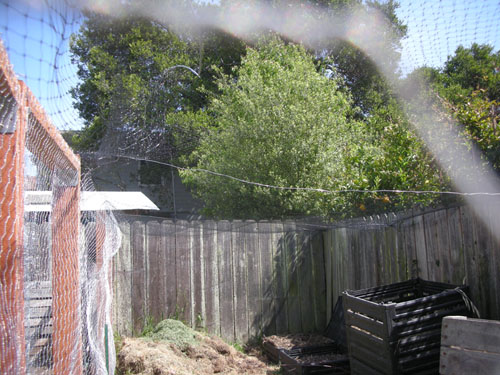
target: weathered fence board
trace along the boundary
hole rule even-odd
[[[232,235],[233,237],[233,264],[234,286],[235,325],[235,337],[237,341],[246,341],[248,338],[248,325],[247,290],[247,258],[246,254],[247,250],[245,246],[245,234],[244,229],[245,223],[238,221],[234,223]]]
[[[226,338],[231,342],[235,341],[235,332],[234,305],[233,292],[234,294],[233,281],[232,252],[231,223],[227,221],[221,221],[217,223],[217,241],[216,245],[218,256],[219,288],[219,295],[220,299],[219,303],[220,313],[220,333],[222,337]]]
[[[297,261],[296,261],[298,272],[298,290],[300,309],[300,314],[297,314],[301,320],[300,324],[302,332],[311,332],[315,331],[315,321],[310,318],[315,316],[314,285],[313,281],[314,275],[311,271],[313,268],[313,263],[314,249],[306,233],[297,233],[296,237],[297,249]]]
[[[416,275],[424,279],[428,280],[429,278],[428,262],[427,261],[426,246],[424,226],[423,217],[422,215],[418,215],[413,218],[414,228],[413,227],[414,234],[416,261]]]
[[[192,295],[191,290],[191,252],[189,227],[186,226],[182,223],[176,223],[176,275],[177,273],[175,289],[171,290],[171,292],[176,293],[176,314],[173,316],[192,325],[191,314],[192,302],[191,297]],[[141,251],[141,249],[134,249],[134,251]]]
[[[450,270],[451,274],[450,279],[450,283],[457,285],[462,284],[464,280],[460,280],[459,275],[465,275],[463,233],[460,218],[460,210],[457,208],[450,208],[448,211],[448,224],[449,244],[450,266]]]
[[[130,225],[127,221],[120,223],[120,229],[122,233],[122,245],[120,250],[115,256],[113,264],[114,296],[114,321],[117,325],[116,330],[125,335],[132,335],[132,323],[133,321],[131,303],[132,295],[132,278],[130,272],[132,269],[132,260],[130,238]]]
[[[313,294],[307,297],[312,299],[315,322],[315,332],[320,332],[324,330],[327,324],[326,317],[326,310],[325,297],[326,293],[325,272],[324,263],[325,265],[323,236],[317,232],[313,232],[310,234],[311,250],[313,254],[312,260],[313,280]]]
[[[476,276],[479,288],[480,306],[482,312],[488,314],[488,315],[492,313],[494,297],[490,293],[491,287],[494,285],[490,285],[494,276],[493,275],[490,270],[491,258],[492,253],[490,246],[489,233],[476,216],[475,219],[477,232],[476,262],[478,269]],[[484,220],[488,220],[488,218],[483,218]],[[498,273],[498,270],[493,271]]]
[[[202,242],[204,258],[204,280],[205,321],[202,323],[209,331],[216,332],[220,332],[219,299],[219,291],[218,287],[219,283],[218,276],[217,247],[217,225],[213,222],[207,221],[203,223]]]
[[[326,285],[331,285],[333,293],[327,293],[326,298],[326,304],[327,320],[331,319],[332,305],[332,295],[336,292],[335,287],[338,283],[337,277],[338,275],[333,268],[332,257],[332,251],[328,250],[331,249],[333,245],[333,232],[325,232],[323,235],[324,246],[325,248],[324,254],[325,258],[325,271]]]
[[[145,257],[146,251],[134,251],[137,249],[145,249],[145,238],[144,223],[136,221],[132,223],[131,234],[133,251],[132,252],[132,269],[130,271],[132,275],[132,288],[131,303],[132,309],[133,329],[136,333],[142,330],[144,322],[147,312],[145,308],[147,295],[145,291],[146,289]]]
[[[463,242],[465,262],[465,273],[464,278],[471,291],[474,295],[478,295],[479,287],[476,278],[478,271],[476,259],[476,232],[475,221],[472,215],[468,209],[464,207],[461,210],[461,225],[463,233]]]
[[[274,273],[274,282],[276,286],[276,333],[288,333],[288,315],[287,302],[288,276],[286,270],[286,257],[284,233],[282,223],[275,226],[275,231],[273,234],[273,245],[276,249],[275,256],[273,261]]]
[[[288,222],[284,224],[285,240],[283,250],[285,252],[286,264],[285,272],[288,276],[288,287],[286,292],[287,306],[287,311],[289,311],[288,318],[288,332],[302,332],[300,302],[298,273],[299,261],[297,254],[297,243],[294,223]]]
[[[261,267],[259,249],[259,243],[257,234],[259,229],[257,223],[249,223],[245,229],[245,240],[246,256],[247,288],[246,292],[248,317],[248,333],[249,337],[256,337],[260,335],[261,331],[262,304],[261,277]]]
[[[191,322],[197,327],[202,327],[203,319],[205,315],[204,296],[205,291],[204,282],[204,262],[205,262],[203,250],[203,244],[201,238],[202,230],[200,222],[194,222],[190,229],[190,257],[192,266],[191,271],[191,299],[192,303],[191,318]]]
[[[166,312],[166,298],[165,281],[166,275],[164,266],[165,262],[165,255],[163,237],[160,232],[160,223],[156,221],[152,221],[146,224],[147,242],[147,246],[148,277],[148,283],[147,287],[148,293],[147,299],[148,311],[151,316],[164,316]]]
[[[261,313],[261,317],[260,321],[262,333],[265,335],[269,335],[276,332],[276,324],[275,317],[276,305],[275,301],[276,295],[276,289],[273,280],[273,259],[274,255],[273,242],[273,224],[268,222],[259,222],[259,239],[260,271]]]
[[[489,205],[489,215],[488,219],[493,229],[493,233],[489,233],[488,232],[490,243],[490,253],[489,272],[491,280],[489,283],[489,288],[492,307],[492,313],[498,313],[500,310],[500,260],[500,251],[497,250],[500,246],[500,243],[497,243],[493,234],[494,233],[499,234],[500,232],[500,219],[499,215],[500,209],[500,205]]]
[[[177,291],[171,291],[170,286],[177,285],[176,249],[176,224],[172,221],[164,220],[161,225],[161,235],[163,236],[165,249],[164,254],[164,264],[161,266],[164,267],[165,273],[164,285],[165,301],[166,304],[164,316],[175,316],[178,310],[177,307]]]
[[[424,233],[426,248],[426,256],[427,262],[428,276],[429,280],[442,280],[441,267],[438,256],[437,240],[438,232],[437,223],[434,212],[431,212],[423,217],[424,227]]]
[[[445,282],[451,283],[451,276],[452,272],[451,265],[451,258],[449,245],[450,241],[449,239],[448,210],[442,210],[435,213],[436,223],[440,224],[436,226],[436,230],[442,230],[436,234],[435,239],[437,243],[436,247],[437,249],[437,259],[441,271],[440,275],[440,279]],[[459,272],[461,270],[454,270]]]

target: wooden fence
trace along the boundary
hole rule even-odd
[[[500,320],[500,244],[482,222],[487,221],[497,228],[496,232],[500,234],[500,205],[492,201],[490,205],[490,216],[478,219],[467,206],[436,210],[418,211],[369,217],[344,223],[324,233],[325,260],[327,287],[327,312],[343,290],[349,289],[353,290],[401,281],[414,277],[420,277],[427,280],[469,285],[473,300],[481,313],[482,317]]]
[[[294,223],[281,222],[227,221],[177,221],[135,217],[120,222],[124,244],[114,260],[115,329],[122,334],[138,333],[142,329],[145,317],[158,321],[163,318],[174,317],[182,320],[193,326],[201,327],[230,341],[244,342],[262,334],[320,331],[325,327],[326,285],[325,281],[322,236],[320,231],[299,227]]]
[[[290,222],[216,221],[173,221],[135,216],[122,220],[123,244],[114,262],[114,298],[115,329],[122,334],[138,333],[142,328],[146,316],[156,321],[166,317],[176,317],[194,326],[202,327],[230,341],[242,341],[263,334],[322,331],[329,320],[332,307],[343,290],[383,285],[418,276],[428,280],[469,285],[475,302],[484,318],[500,319],[500,245],[480,221],[485,220],[495,224],[500,234],[500,221],[494,222],[500,205],[492,204],[490,217],[477,219],[466,206],[437,210],[417,211],[364,218],[320,227]]]

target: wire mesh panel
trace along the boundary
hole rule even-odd
[[[52,198],[51,189],[51,171],[42,164],[38,158],[27,149],[25,149],[24,187],[25,193],[25,203],[28,208],[24,214],[24,291],[25,313],[25,334],[27,370],[37,370],[41,373],[49,373],[53,366],[52,355],[52,338],[53,330],[52,307],[52,242],[50,206]],[[32,118],[28,125],[28,138],[33,137],[33,130],[34,122]]]
[[[87,211],[82,214],[81,223],[80,269],[82,283],[81,287],[82,309],[82,317],[83,363],[86,374],[102,374],[113,373],[116,361],[115,356],[112,330],[111,311],[112,294],[111,283],[111,261],[121,243],[121,235],[112,212],[105,206],[99,211]],[[83,189],[92,189],[92,184],[87,180],[82,184]]]
[[[79,259],[79,161],[69,149],[58,132],[53,128],[42,109],[32,94],[28,91],[27,98],[26,155],[27,162],[25,166],[25,196],[34,199],[38,207],[34,207],[26,202],[25,218],[29,224],[24,227],[26,241],[25,248],[25,284],[24,293],[25,301],[26,355],[28,372],[57,373],[82,373],[81,349],[81,329]]]
[[[25,192],[26,202],[24,234],[26,239],[24,249],[25,271],[24,297],[25,301],[26,357],[28,372],[49,373],[74,373],[81,365],[80,313],[79,308],[79,259],[78,255],[79,217],[79,162],[73,155],[65,152],[61,137],[51,129],[43,112],[32,95],[28,95],[28,112],[26,134]]]

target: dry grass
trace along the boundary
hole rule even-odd
[[[195,331],[175,321],[165,322],[159,324],[148,338],[124,338],[121,349],[117,357],[117,374],[163,375],[200,375],[215,374],[234,375],[239,374],[260,375],[279,374],[279,367],[268,363],[258,352],[254,351],[250,354],[243,354],[217,337],[209,336]]]

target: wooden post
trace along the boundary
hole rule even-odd
[[[54,374],[58,375],[69,374],[81,374],[83,370],[82,365],[82,346],[80,328],[80,315],[79,258],[78,234],[79,230],[79,186],[71,187],[57,187],[54,192],[55,202],[52,213],[53,220],[52,229],[52,260],[53,278],[52,282],[53,294],[53,350]]]
[[[25,352],[23,278],[23,225],[24,209],[23,196],[24,174],[24,143],[25,131],[24,94],[20,89],[2,43],[0,43],[0,94],[2,98],[2,111],[17,111],[15,124],[14,128],[9,129],[5,121],[10,114],[1,112],[3,122],[0,133],[0,263],[0,374],[22,374],[26,373]],[[10,108],[6,104],[13,104]]]

